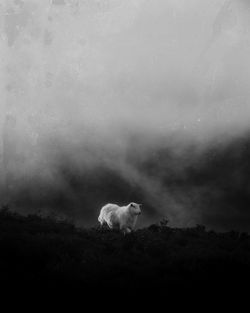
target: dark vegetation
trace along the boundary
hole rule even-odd
[[[250,277],[250,235],[234,231],[223,233],[216,233],[212,231],[207,231],[204,226],[198,224],[195,228],[177,229],[168,227],[168,221],[165,220],[125,236],[118,232],[102,229],[97,226],[89,229],[79,229],[67,221],[58,220],[53,217],[43,217],[36,215],[23,216],[12,212],[7,208],[3,208],[0,212],[0,273],[2,286],[20,288],[27,286],[35,290],[53,288],[67,290],[74,288],[80,291],[103,291],[110,294],[124,289],[128,295],[136,296],[157,291],[157,295],[164,294],[174,290],[189,292],[194,289],[202,293],[212,286],[212,290],[224,290],[239,289]]]

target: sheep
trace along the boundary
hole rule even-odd
[[[132,202],[125,206],[119,206],[115,204],[110,204],[112,203],[107,204],[101,208],[100,213],[98,220],[102,226],[106,223],[109,227],[111,229],[119,229],[125,234],[129,233],[135,229],[136,222],[138,217],[141,213],[141,204],[137,204],[137,203]]]

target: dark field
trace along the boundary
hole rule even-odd
[[[38,293],[50,290],[68,292],[79,292],[83,295],[96,293],[113,294],[123,291],[128,295],[134,297],[141,295],[157,294],[157,298],[172,293],[185,294],[195,292],[207,294],[210,289],[210,294],[223,291],[228,292],[243,290],[243,285],[248,282],[250,275],[250,238],[248,234],[234,231],[223,233],[216,233],[212,231],[206,231],[205,227],[198,225],[194,228],[176,229],[168,227],[166,220],[125,236],[120,233],[97,227],[86,229],[78,229],[67,221],[60,221],[50,217],[42,217],[34,215],[24,216],[11,212],[7,209],[2,209],[0,213],[0,271],[2,286],[11,291],[26,288],[34,290]]]

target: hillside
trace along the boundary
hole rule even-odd
[[[23,216],[11,212],[7,209],[2,209],[0,213],[0,273],[2,283],[7,286],[39,288],[50,287],[76,288],[80,290],[110,290],[116,291],[129,289],[140,293],[155,291],[159,294],[175,290],[205,290],[211,286],[215,289],[225,288],[231,289],[240,286],[250,278],[250,238],[249,234],[232,231],[227,233],[216,233],[212,231],[206,231],[204,227],[199,225],[195,228],[179,229],[168,228],[166,221],[138,230],[132,234],[125,236],[119,233],[98,227],[87,229],[78,229],[73,225],[65,221],[61,221],[48,217],[44,218],[36,215]]]
[[[250,225],[249,207],[250,203],[250,185],[249,181],[250,171],[250,133],[243,138],[237,138],[222,145],[219,140],[202,151],[191,146],[182,149],[180,153],[175,153],[169,148],[151,146],[145,153],[145,148],[138,137],[129,143],[126,158],[117,166],[112,156],[111,164],[99,164],[92,167],[83,168],[73,164],[68,160],[62,151],[60,151],[60,162],[55,161],[52,166],[54,170],[50,171],[50,166],[46,157],[38,176],[29,176],[26,171],[18,178],[14,172],[8,174],[5,188],[0,188],[2,192],[1,203],[7,203],[12,209],[25,214],[46,210],[51,214],[64,215],[84,227],[94,225],[100,209],[105,203],[112,203],[125,204],[131,202],[143,203],[143,214],[139,220],[138,226],[142,227],[160,219],[165,216],[169,218],[171,225],[181,227],[196,223],[205,225],[209,228],[219,231],[229,231],[234,228],[243,231],[249,231]],[[51,175],[51,181],[43,178]],[[78,163],[82,164],[84,157]],[[19,169],[25,169],[20,164]]]

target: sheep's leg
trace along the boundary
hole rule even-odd
[[[124,225],[120,225],[120,227],[119,227],[121,232],[122,232],[124,236],[126,233],[126,227]]]
[[[104,227],[106,223],[105,220],[101,220],[99,221],[100,223],[100,227],[103,228]]]
[[[111,229],[113,229],[114,228],[112,223],[111,222],[107,222],[108,227]]]
[[[108,225],[105,219],[101,217],[99,217],[98,220],[100,224],[100,228],[103,229],[105,229],[107,226]]]

